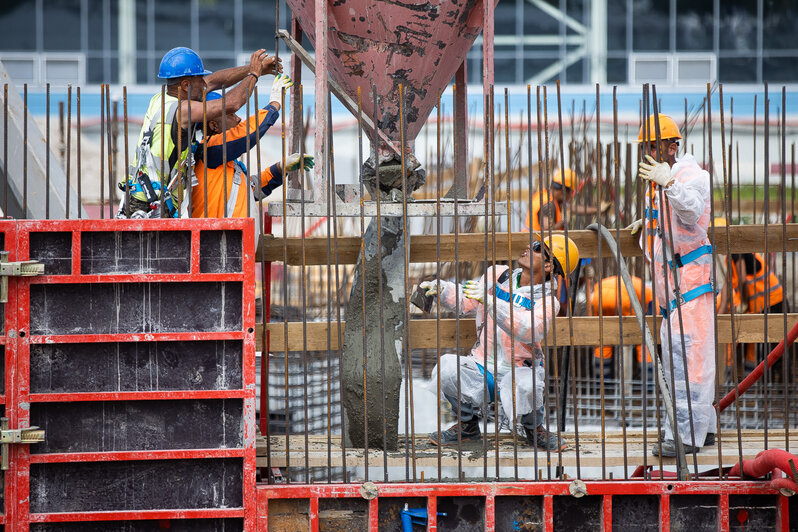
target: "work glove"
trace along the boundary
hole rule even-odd
[[[474,300],[480,303],[484,303],[485,289],[483,283],[479,281],[469,280],[463,284],[463,294],[466,298]]]
[[[667,188],[674,180],[671,174],[670,166],[666,162],[659,163],[649,155],[645,156],[650,165],[642,161],[639,164],[639,174],[640,178],[653,182],[665,188]]]
[[[288,156],[286,160],[286,172],[294,171],[300,168],[300,153],[295,153]],[[314,160],[313,156],[309,155],[304,155],[304,169],[307,170],[314,168]]]
[[[626,229],[630,229],[633,236],[637,234],[642,228],[644,223],[644,221],[641,217],[641,219],[636,220],[626,227]]]
[[[285,88],[286,89],[293,86],[293,82],[290,77],[284,74],[277,74],[274,79],[270,95],[270,102],[275,102],[282,103],[282,89]]]
[[[429,297],[438,295],[437,286],[438,282],[435,280],[431,280],[427,281],[420,282],[418,286],[425,291],[425,296],[429,296]]]

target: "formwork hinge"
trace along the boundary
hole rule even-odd
[[[9,444],[29,444],[41,442],[45,441],[45,431],[35,426],[21,429],[8,429],[9,422],[8,418],[4,417],[0,419],[0,470],[9,470]]]
[[[34,261],[22,261],[12,262],[8,261],[9,251],[2,251],[0,254],[0,303],[8,303],[8,277],[22,277],[44,275],[44,264]]]

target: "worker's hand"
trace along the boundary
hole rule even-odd
[[[288,156],[286,160],[286,171],[289,172],[296,170],[300,168],[300,153],[295,153]],[[314,168],[314,160],[313,156],[309,155],[304,155],[304,169],[307,170]]]
[[[282,74],[276,74],[271,90],[270,97],[270,102],[282,103],[282,89],[286,89],[293,86],[293,82],[289,76]]]
[[[485,289],[483,284],[479,281],[467,280],[463,285],[463,294],[466,298],[474,300],[480,303],[484,303]]]
[[[613,201],[602,201],[599,207],[599,213],[601,214],[605,214],[610,210],[613,205]]]
[[[425,291],[425,296],[435,296],[438,294],[437,289],[437,284],[438,284],[436,280],[431,280],[427,281],[420,282],[418,286]]]
[[[639,174],[640,178],[653,182],[663,187],[667,188],[674,180],[671,174],[670,166],[666,162],[659,163],[649,155],[645,155],[646,158],[649,164],[643,161],[639,162]]]
[[[282,60],[278,57],[276,55],[272,56],[264,55],[262,58],[260,73],[260,75],[278,74],[283,72]]]
[[[630,229],[632,235],[635,235],[642,229],[644,222],[643,218],[636,220],[626,227],[626,229]]]
[[[266,57],[266,52],[264,48],[257,50],[251,55],[249,69],[249,73],[259,76],[261,75],[263,59]]]

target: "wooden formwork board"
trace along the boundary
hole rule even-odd
[[[636,345],[642,343],[642,334],[635,317],[580,317],[572,317],[573,333],[571,337],[569,318],[559,317],[555,319],[554,326],[547,339],[548,345],[597,346],[600,340],[605,345]],[[450,319],[419,319],[410,321],[410,348],[455,348],[458,344],[456,340],[457,320]],[[739,343],[776,342],[783,340],[786,334],[784,326],[783,314],[770,314],[767,318],[767,339],[765,335],[765,316],[761,314],[734,315],[735,341]],[[307,350],[318,351],[338,348],[338,321],[307,322],[304,327],[307,331]],[[276,322],[265,325],[270,336],[270,352],[280,352],[285,350],[285,322]],[[466,349],[476,342],[475,319],[462,317],[459,321],[459,346]],[[303,345],[303,324],[299,322],[288,322],[288,340],[289,350],[300,350]],[[732,315],[718,315],[718,341],[722,344],[730,343],[732,338]],[[653,318],[648,317],[650,330],[657,340],[662,317]],[[798,313],[787,314],[787,331],[798,322]],[[258,340],[257,349],[261,350],[260,340],[260,325],[256,335]],[[340,322],[342,332],[346,322]],[[600,327],[604,330],[599,334]]]

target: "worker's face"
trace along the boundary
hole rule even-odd
[[[565,190],[568,190],[564,188],[553,188],[552,191],[552,195],[554,199],[557,203],[563,203],[566,197]]]
[[[550,268],[550,262],[548,256],[548,252],[540,241],[534,241],[531,246],[527,246],[521,253],[518,260],[518,264],[521,268],[529,270],[533,284],[539,284],[543,282],[546,273]]]
[[[202,101],[203,91],[208,87],[203,76],[191,76],[184,78],[181,82],[181,87],[184,93],[184,97],[189,98],[195,101]]]
[[[216,134],[222,133],[224,130],[228,130],[236,126],[241,122],[241,118],[237,114],[233,113],[228,113],[225,117],[223,124],[221,119],[217,120],[212,120],[208,122],[208,127],[211,133]]]
[[[656,142],[647,142],[642,145],[643,155],[649,155],[657,161],[663,161],[668,163],[672,166],[675,162],[675,158],[678,148],[678,142],[669,140],[660,140],[660,149],[658,153]]]

